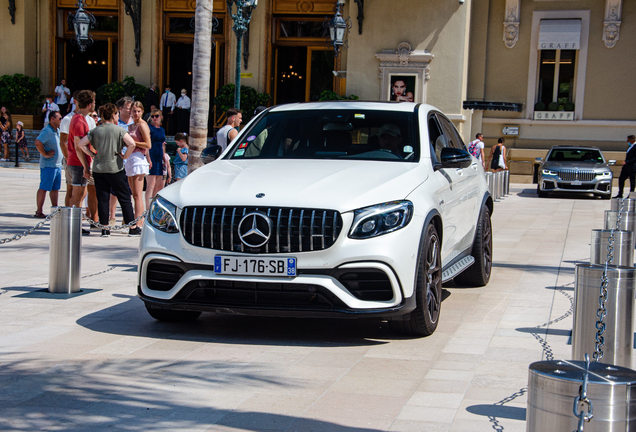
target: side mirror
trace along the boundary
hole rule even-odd
[[[535,159],[535,163],[541,163],[543,162],[543,158],[542,157],[538,157],[536,158]]]
[[[445,147],[441,150],[440,161],[443,168],[467,168],[472,164],[473,160],[471,155],[466,151],[462,149],[452,148]]]
[[[618,161],[614,160],[609,160],[608,163],[608,165],[612,166],[616,165],[616,162]]]
[[[201,159],[205,165],[215,160],[219,157],[222,152],[222,150],[221,146],[217,145],[213,145],[213,146],[208,147],[202,151],[201,155]]]

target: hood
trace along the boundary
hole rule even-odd
[[[231,160],[221,159],[202,167],[182,180],[161,191],[160,195],[179,207],[195,205],[297,207],[331,209],[344,212],[374,204],[403,199],[427,178],[427,170],[419,163],[340,160],[280,160],[274,159],[252,160]],[[264,194],[263,198],[256,198],[256,194]]]
[[[569,169],[590,170],[608,168],[608,163],[601,164],[593,162],[568,162],[548,161],[543,164],[543,168],[548,169]]]

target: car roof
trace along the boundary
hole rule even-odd
[[[555,150],[596,150],[601,151],[598,147],[592,146],[575,146],[561,145],[557,145],[559,146],[555,146],[551,147],[550,151]]]
[[[286,104],[274,106],[268,111],[271,112],[296,111],[301,110],[321,110],[344,109],[352,109],[385,111],[402,112],[415,112],[416,109],[427,111],[432,110],[439,111],[430,105],[407,102],[389,102],[367,101],[326,101],[322,102],[309,102]]]

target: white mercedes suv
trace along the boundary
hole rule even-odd
[[[160,192],[151,205],[140,243],[138,293],[151,316],[162,321],[194,320],[204,311],[237,314],[306,317],[383,317],[397,333],[426,336],[434,333],[440,318],[443,282],[452,279],[460,285],[483,286],[489,282],[492,262],[491,220],[493,202],[487,188],[481,164],[468,153],[455,127],[438,109],[423,104],[346,101],[281,105],[264,111],[247,124],[221,157]]]

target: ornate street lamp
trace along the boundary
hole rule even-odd
[[[350,18],[345,20],[342,16],[341,10],[344,5],[340,0],[336,4],[336,13],[326,25],[329,29],[331,42],[334,48],[334,55],[336,58],[339,54],[341,49],[348,47],[347,38],[348,30],[352,27]]]
[[[235,108],[240,109],[240,91],[241,69],[241,45],[243,37],[247,31],[253,10],[256,8],[258,0],[226,0],[227,2],[228,12],[234,21],[233,30],[237,39],[236,61],[235,92]],[[236,13],[232,12],[234,4],[236,5]]]
[[[79,0],[76,5],[78,9],[74,14],[70,13],[67,20],[70,25],[73,26],[76,37],[71,43],[78,45],[79,51],[84,52],[86,47],[93,44],[93,40],[90,34],[90,30],[96,25],[96,19],[91,13],[84,10],[83,7],[83,0]]]

